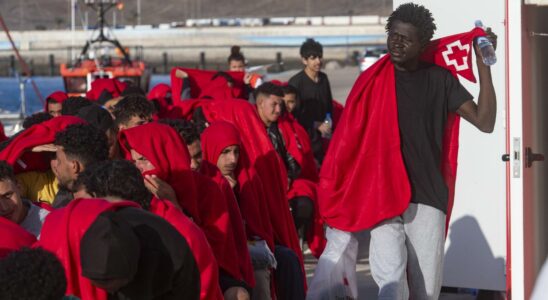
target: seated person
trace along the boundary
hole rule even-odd
[[[39,239],[42,227],[42,226],[46,217],[49,213],[49,211],[34,204],[30,201],[21,197],[16,179],[14,175],[12,167],[3,161],[0,161],[0,216],[18,224]]]
[[[159,199],[168,199],[173,203],[180,206],[185,213],[203,230],[212,248],[223,275],[229,278],[227,286],[227,290],[233,287],[246,288],[238,263],[234,258],[237,254],[236,243],[233,233],[230,215],[225,198],[217,184],[208,177],[192,171],[190,167],[190,161],[186,146],[175,130],[166,125],[154,123],[144,125],[122,131],[120,135],[120,143],[126,153],[126,157],[131,157],[145,178],[145,186]]]
[[[71,192],[73,183],[81,172],[83,172],[90,163],[107,160],[109,151],[107,138],[104,132],[91,125],[85,124],[69,125],[66,129],[56,134],[54,145],[56,158],[52,160],[51,167],[59,183],[60,189],[53,202],[53,207],[57,208],[66,206],[73,198]]]
[[[205,236],[199,227],[169,202],[155,198],[154,199],[143,183],[143,178],[140,172],[131,162],[125,160],[102,161],[92,165],[80,174],[75,185],[75,198],[98,197],[113,202],[128,200],[138,203],[141,207],[163,218],[176,228],[187,241],[196,260],[200,274],[201,287],[200,292],[200,299],[223,299],[219,285],[218,266]]]
[[[152,117],[154,113],[154,105],[143,96],[136,94],[132,94],[127,96],[126,96],[115,105],[113,113],[118,130],[128,129],[137,126],[146,124],[152,121]]]
[[[64,208],[51,212],[44,224],[40,241],[36,245],[56,254],[65,269],[67,281],[67,293],[83,299],[103,300],[112,299],[199,299],[199,275],[194,258],[186,241],[175,228],[163,219],[143,210],[135,202],[123,201],[113,203],[100,199],[90,199],[80,198],[72,201]]]
[[[52,93],[46,98],[46,101],[45,108],[44,112],[52,116],[52,117],[56,117],[61,115],[63,103],[68,97],[66,93],[61,91],[56,91]]]
[[[200,138],[198,131],[195,125],[191,122],[185,120],[175,119],[160,119],[159,123],[168,125],[177,131],[178,134],[182,137],[186,144],[190,155],[191,161],[191,169],[194,171],[199,171],[201,166],[202,160],[202,154]]]
[[[80,242],[80,255],[82,276],[87,278],[96,286],[105,290],[109,293],[109,299],[199,299],[200,293],[200,275],[193,255],[187,242],[176,229],[163,219],[139,208],[128,207],[113,211],[107,211],[100,214],[86,231]]]
[[[304,299],[305,294],[304,287],[304,277],[298,256],[289,248],[275,243],[270,219],[277,217],[269,215],[262,189],[262,182],[252,169],[248,168],[249,163],[248,158],[242,150],[242,144],[239,133],[235,126],[227,122],[219,121],[213,123],[202,133],[202,142],[204,154],[204,162],[217,166],[220,171],[234,189],[234,193],[239,204],[242,216],[246,225],[246,231],[251,257],[255,272],[256,286],[253,292],[253,299],[270,299],[270,269],[275,268],[274,274],[276,285],[276,293],[279,299]],[[275,259],[271,255],[269,247],[273,248]]]
[[[270,82],[266,82],[259,87],[256,91],[256,105],[258,114],[265,126],[269,137],[276,151],[284,163],[287,172],[288,180],[288,189],[290,189],[292,184],[300,175],[301,171],[301,167],[294,157],[287,151],[286,144],[278,126],[278,121],[281,115],[284,101],[283,99],[284,95],[282,88]],[[301,236],[304,237],[306,231],[310,226],[312,221],[314,210],[314,206],[313,202],[309,197],[303,196],[298,196],[290,200],[290,205],[295,224]]]
[[[237,249],[239,255],[235,258],[238,262],[244,281],[248,282],[254,282],[253,269],[248,251],[244,226],[240,211],[232,189],[230,185],[215,166],[212,174],[208,165],[202,166],[202,152],[200,138],[196,126],[190,121],[183,120],[161,119],[160,123],[169,125],[176,130],[185,142],[189,153],[191,157],[191,169],[196,172],[199,172],[209,177],[218,184],[224,195],[229,213]],[[227,296],[227,292],[225,292],[225,298],[233,298]],[[221,276],[222,281],[224,276]]]

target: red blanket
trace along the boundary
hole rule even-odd
[[[320,176],[320,209],[323,217],[330,226],[347,231],[358,231],[369,228],[382,221],[400,215],[407,208],[411,195],[409,182],[401,153],[394,76],[394,68],[390,60],[391,56],[387,55],[359,76],[350,93],[340,121],[332,139],[334,146],[329,149],[323,164]],[[471,64],[471,44],[475,36],[484,35],[483,30],[477,28],[469,32],[432,41],[422,59],[433,62],[452,71],[470,80],[474,80]],[[444,139],[442,165],[442,171],[449,189],[449,203],[447,215],[449,220],[454,196],[458,147],[458,116],[453,115],[448,118]]]
[[[91,85],[91,89],[86,93],[86,97],[90,100],[94,101],[98,100],[102,93],[106,91],[111,94],[113,98],[119,97],[126,88],[127,84],[118,80],[114,78],[108,79],[110,78],[100,78],[94,80]]]
[[[113,211],[125,207],[139,207],[137,204],[127,201],[111,203],[101,199],[77,199],[70,202],[67,207],[51,212],[48,216],[42,229],[40,241],[35,244],[57,255],[64,267],[67,280],[67,287],[66,294],[76,296],[83,300],[107,300],[107,295],[106,291],[92,285],[91,281],[81,275],[80,250],[80,242],[84,234],[100,213],[107,211]]]
[[[237,255],[234,237],[232,233],[230,219],[225,199],[217,184],[206,176],[190,171],[190,157],[185,143],[175,130],[165,124],[150,123],[125,130],[120,133],[120,143],[126,154],[126,158],[131,159],[128,146],[147,158],[156,168],[146,174],[153,174],[165,181],[174,189],[180,206],[204,232],[213,250],[219,266],[236,278],[241,278],[237,261],[233,259]]]
[[[280,131],[282,134],[288,151],[295,159],[301,167],[301,171],[300,178],[306,179],[317,183],[319,179],[319,172],[315,162],[311,146],[310,137],[304,128],[289,114],[286,114],[278,120],[278,124]]]
[[[195,224],[170,202],[153,198],[150,209],[151,212],[167,220],[172,226],[176,228],[179,232],[186,240],[196,260],[197,265],[200,272],[200,299],[205,300],[220,300],[224,299],[219,285],[219,273],[218,266],[210,246],[204,234],[199,227]]]
[[[263,124],[256,112],[255,107],[245,100],[228,100],[224,101],[211,101],[202,105],[205,117],[209,122],[220,121],[226,121],[236,126],[240,133],[243,147],[249,158],[250,166],[256,170],[263,185],[263,194],[266,200],[271,217],[271,221],[275,242],[290,248],[302,259],[302,255],[295,227],[290,211],[286,195],[287,187],[287,176],[281,172],[283,164],[276,153]]]
[[[244,227],[242,215],[233,191],[230,185],[217,168],[208,162],[202,163],[202,165],[200,173],[210,177],[215,183],[217,183],[223,194],[226,201],[232,227],[234,238],[236,242],[236,249],[238,256],[233,259],[237,261],[240,271],[240,273],[244,281],[245,281],[253,287],[255,285],[255,281],[253,272],[253,268],[247,245],[247,238]]]
[[[301,175],[292,184],[287,194],[289,200],[299,196],[305,196],[311,199],[314,204],[314,215],[312,227],[308,230],[306,238],[309,248],[314,256],[319,258],[325,247],[327,242],[325,236],[323,225],[324,223],[321,217],[319,210],[317,191],[317,184],[319,177],[311,147],[310,139],[305,129],[290,115],[288,114],[279,119],[278,125],[282,134],[288,151],[296,160],[301,167]]]
[[[260,179],[250,164],[249,159],[245,150],[241,143],[240,136],[237,128],[229,122],[217,121],[212,123],[203,133],[201,138],[202,142],[203,160],[203,171],[211,176],[218,176],[219,171],[216,166],[217,161],[223,149],[232,145],[240,145],[240,154],[238,167],[235,173],[238,180],[238,199],[239,209],[244,220],[247,240],[253,240],[255,236],[259,237],[267,242],[270,247],[274,247],[274,240],[268,207],[264,195],[264,189]]]
[[[30,171],[44,171],[50,168],[49,160],[41,153],[34,153],[29,151],[34,147],[54,142],[56,133],[63,130],[68,126],[73,124],[86,123],[85,121],[77,117],[71,116],[60,116],[42,123],[35,125],[19,134],[11,141],[7,147],[0,152],[0,159],[5,161],[14,167],[15,173]]]
[[[150,101],[157,101],[159,110],[156,113],[156,119],[168,118],[170,113],[169,109],[171,105],[170,104],[168,98],[172,97],[171,96],[171,87],[164,83],[160,83],[155,86],[151,89],[147,95],[147,99]]]
[[[36,237],[17,224],[3,217],[0,217],[0,258],[7,256],[10,252],[18,250],[24,247],[31,247],[36,241]]]
[[[244,84],[243,80],[244,74],[243,72],[224,72],[231,76],[234,82],[232,87],[229,87],[226,80],[222,76],[218,76],[214,81],[212,78],[218,71],[201,70],[184,68],[173,68],[171,72],[171,82],[173,102],[175,103],[183,100],[180,98],[183,86],[183,80],[174,76],[177,69],[182,70],[188,74],[190,82],[191,94],[191,98],[200,98],[209,97],[220,100],[236,98],[243,98]]]

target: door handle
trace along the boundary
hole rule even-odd
[[[533,153],[531,148],[530,147],[526,147],[525,150],[525,166],[526,168],[530,168],[535,161],[544,161],[545,159],[543,154],[537,153]]]

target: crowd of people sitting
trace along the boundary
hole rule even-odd
[[[313,40],[306,40],[301,49],[305,70],[288,82],[269,81],[245,72],[245,58],[236,46],[228,59],[228,71],[213,71],[179,68],[172,69],[170,84],[157,84],[147,94],[137,86],[114,79],[96,79],[86,96],[71,96],[59,91],[48,95],[44,110],[24,119],[24,130],[8,138],[4,135],[0,150],[0,299],[305,299],[306,283],[303,261],[304,248],[318,258],[325,247],[324,226],[318,214],[317,190],[318,172],[326,145],[320,138],[322,132],[332,131],[322,121],[333,109],[328,79],[321,71],[322,46]]]

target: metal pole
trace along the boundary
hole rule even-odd
[[[201,51],[203,52],[200,52],[200,69],[206,69],[206,61],[205,52]]]
[[[49,57],[49,74],[50,76],[54,76],[55,72],[54,70],[55,68],[55,59],[53,54],[50,54]]]
[[[163,61],[163,73],[165,74],[169,73],[168,70],[168,54],[165,52],[162,53]]]
[[[21,100],[20,107],[20,117],[23,119],[26,115],[26,108],[25,89],[25,82],[27,81],[21,78],[20,79],[19,83],[20,93],[20,102]]]
[[[15,62],[15,57],[14,55],[10,55],[10,70],[9,68],[10,75],[8,76],[15,76],[17,74]]]
[[[282,72],[284,70],[283,63],[282,54],[281,52],[277,52],[276,55],[276,60],[277,68],[278,72]]]
[[[71,0],[71,61],[74,61],[75,57],[74,46],[75,48],[75,12],[76,0]]]
[[[137,9],[138,17],[137,15],[138,19],[138,25],[141,25],[141,0],[137,0]]]

